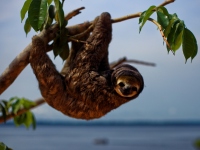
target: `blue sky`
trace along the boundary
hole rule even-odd
[[[156,26],[149,22],[146,23],[141,33],[139,34],[138,18],[112,25],[113,27],[113,38],[109,48],[109,58],[110,62],[115,61],[125,56],[129,59],[133,59],[156,63],[156,67],[150,67],[139,65],[135,65],[144,77],[145,87],[141,95],[136,99],[111,112],[99,120],[120,120],[124,121],[145,120],[200,120],[200,79],[200,56],[199,52],[191,64],[190,59],[185,65],[185,60],[181,49],[177,51],[175,57],[170,53],[168,54],[159,31]],[[9,0],[11,1],[0,0],[0,31],[1,35],[0,43],[1,47],[0,54],[0,73],[2,73],[13,59],[31,42],[31,37],[36,34],[33,30],[26,36],[23,30],[23,24],[20,19],[20,10],[25,0]],[[82,6],[87,7],[81,14],[69,21],[69,25],[81,23],[88,20],[92,20],[101,13],[105,11],[110,12],[112,18],[120,17],[145,10],[151,5],[159,5],[163,0],[150,0],[152,1],[142,0],[135,1],[129,0],[124,1],[114,0],[66,0],[64,5],[65,13]],[[200,17],[199,0],[188,1],[184,0],[177,0],[166,7],[170,13],[177,13],[180,18],[185,21],[186,26],[196,35],[198,45],[200,45]],[[0,99],[8,99],[13,96],[24,97],[34,100],[41,97],[35,77],[30,67],[31,66],[27,66],[16,80],[0,97]],[[76,120],[67,117],[45,104],[33,110],[37,119],[64,120]],[[62,62],[58,57],[54,61],[59,71],[62,66]],[[52,57],[52,53],[48,54]]]

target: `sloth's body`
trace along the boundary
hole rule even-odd
[[[30,63],[37,78],[42,95],[48,104],[66,115],[76,118],[83,119],[90,119],[99,118],[114,109],[136,97],[140,94],[144,87],[143,79],[139,72],[133,67],[129,65],[122,65],[112,70],[109,68],[108,57],[108,48],[112,35],[111,16],[107,13],[102,13],[95,25],[92,35],[86,40],[87,44],[83,44],[76,47],[76,44],[70,53],[71,53],[67,61],[67,73],[65,70],[65,76],[62,75],[56,70],[54,65],[45,52],[44,42],[38,37],[33,37],[33,49],[30,54]]]

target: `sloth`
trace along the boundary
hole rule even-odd
[[[117,108],[123,104],[137,97],[142,92],[144,85],[143,77],[135,67],[125,64],[120,65],[113,69],[109,68],[108,57],[108,49],[112,36],[112,29],[110,13],[104,12],[94,22],[94,28],[91,34],[87,35],[86,42],[84,43],[72,43],[72,47],[70,51],[70,55],[66,61],[64,69],[60,73],[57,71],[55,66],[46,53],[46,46],[44,42],[40,37],[36,36],[32,37],[32,51],[31,49],[29,60],[34,73],[39,83],[39,87],[42,95],[47,103],[52,107],[70,117],[87,120],[100,118],[112,110]]]

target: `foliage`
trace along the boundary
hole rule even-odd
[[[54,45],[53,51],[55,57],[59,55],[64,61],[68,57],[69,53],[68,39],[66,31],[64,28],[67,24],[67,20],[65,20],[64,15],[63,6],[64,0],[61,1],[57,0],[26,0],[21,10],[21,22],[25,17],[26,13],[28,12],[28,16],[25,22],[24,26],[24,30],[27,35],[29,33],[32,27],[36,31],[41,31],[46,28],[52,25],[53,21],[59,24],[60,30],[57,36],[53,41],[53,47]],[[177,14],[169,14],[167,9],[162,6],[158,7],[154,6],[151,6],[145,11],[140,15],[139,22],[140,26],[139,31],[140,31],[146,22],[155,11],[157,15],[157,21],[162,28],[163,35],[167,40],[168,45],[167,47],[168,53],[170,50],[174,53],[182,46],[183,53],[186,60],[186,63],[189,58],[193,59],[196,55],[198,50],[197,42],[195,37],[193,33],[188,29],[186,27],[183,21],[178,18]],[[54,5],[52,4],[54,1]]]
[[[187,59],[191,58],[192,61],[197,54],[198,48],[196,39],[193,33],[188,29],[184,23],[184,21],[179,19],[176,13],[172,14],[169,14],[167,9],[164,7],[163,6],[159,7],[154,6],[150,6],[147,10],[142,13],[139,19],[139,22],[140,26],[139,30],[140,32],[142,28],[146,22],[155,11],[157,14],[157,22],[161,25],[162,29],[163,34],[164,32],[164,37],[166,37],[168,42],[170,46],[171,47],[167,46],[168,53],[171,49],[174,53],[182,46],[183,53],[184,55],[187,62]]]
[[[23,21],[27,13],[27,18],[24,25],[24,30],[26,34],[26,35],[30,32],[32,27],[37,33],[37,31],[41,31],[51,26],[54,22],[54,21],[59,24],[60,30],[58,33],[57,37],[54,39],[53,48],[54,55],[55,57],[59,55],[63,60],[64,61],[68,57],[69,53],[69,48],[67,40],[67,34],[64,28],[67,24],[67,19],[66,21],[64,17],[63,4],[63,0],[62,3],[58,0],[26,0],[21,10],[21,21]],[[54,5],[52,4],[54,1]]]
[[[35,103],[31,101],[24,98],[22,98],[14,97],[7,101],[4,100],[0,101],[0,111],[4,119],[4,122],[6,122],[7,116],[8,114],[12,114],[14,117],[14,122],[16,126],[25,125],[27,129],[28,128],[32,125],[33,129],[37,128],[36,127],[36,123],[34,115],[29,109],[34,106],[35,106]],[[26,112],[19,114],[21,115],[17,114],[22,110],[26,110]]]
[[[7,147],[4,143],[0,142],[0,150],[13,150],[11,148]]]
[[[196,148],[200,150],[200,138],[196,140],[195,139],[194,145]]]

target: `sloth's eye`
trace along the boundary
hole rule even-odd
[[[122,82],[121,81],[118,85],[121,87],[124,87],[126,85]]]

